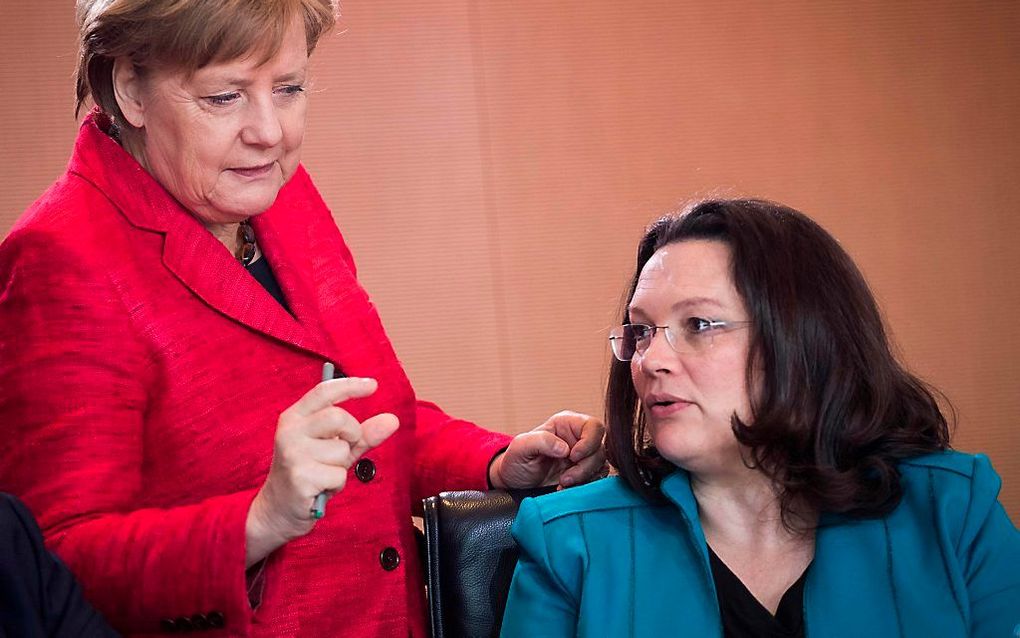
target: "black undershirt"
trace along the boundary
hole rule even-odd
[[[724,638],[804,638],[803,607],[804,585],[807,569],[784,594],[774,616],[756,599],[736,576],[709,547],[708,552],[722,620]]]
[[[268,261],[262,256],[245,267],[248,271],[268,293],[280,303],[283,308],[290,312],[290,310],[286,302],[281,288],[276,280]]]

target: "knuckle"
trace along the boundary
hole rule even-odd
[[[352,417],[346,410],[335,405],[330,405],[323,410],[330,418],[336,420],[338,423]]]
[[[309,493],[314,494],[318,492],[319,488],[315,473],[310,467],[304,465],[299,467],[295,467],[291,473],[291,483],[293,487],[293,491],[303,496],[307,496]]]
[[[338,492],[344,489],[348,476],[346,468],[339,469],[331,473],[332,474],[330,478],[331,489]]]
[[[302,456],[300,452],[300,447],[292,437],[280,437],[276,442],[274,453],[277,458],[283,465],[288,467],[292,466],[299,465]]]
[[[292,408],[289,408],[282,412],[278,419],[276,435],[278,437],[283,433],[295,427],[295,422],[299,420]]]
[[[329,406],[321,410],[319,417],[321,420],[323,425],[333,429],[338,429],[343,426],[347,413],[340,408],[333,406]]]
[[[316,397],[325,399],[333,394],[332,391],[337,385],[336,380],[328,380],[315,385],[312,392]]]
[[[331,380],[321,383],[315,386],[312,391],[313,399],[318,403],[327,405],[331,405],[338,400],[337,396],[337,391],[339,384],[339,380]]]
[[[363,440],[363,429],[360,423],[352,418],[350,423],[346,424],[345,431],[345,436],[342,436],[342,439],[349,443],[354,443]]]

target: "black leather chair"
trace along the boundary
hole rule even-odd
[[[427,592],[432,638],[492,638],[498,636],[512,575],[517,559],[517,549],[509,531],[521,499],[553,491],[554,487],[527,490],[477,492],[473,491],[447,492],[424,500],[424,522]]]

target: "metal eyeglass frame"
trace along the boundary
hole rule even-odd
[[[691,317],[686,320],[695,319],[700,319],[706,323],[705,329],[696,333],[684,328],[675,329],[670,326],[662,326],[640,323],[624,324],[611,329],[609,339],[611,348],[616,359],[623,362],[629,362],[637,355],[643,355],[651,343],[658,331],[662,330],[671,349],[679,354],[697,354],[704,351],[695,349],[681,349],[678,344],[680,334],[687,336],[693,335],[714,337],[715,333],[746,327],[754,322],[747,320],[739,320],[730,321],[724,320],[704,319],[696,317]],[[640,326],[651,331],[649,335],[635,341],[633,352],[630,357],[624,358],[622,354],[624,337],[622,333],[626,328]],[[709,341],[708,348],[712,345],[714,339]],[[644,346],[638,345],[644,341]]]

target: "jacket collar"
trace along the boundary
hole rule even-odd
[[[691,520],[698,520],[698,507],[690,483],[690,475],[682,469],[677,469],[661,479],[660,488],[664,496],[675,505]]]
[[[291,183],[285,185],[273,206],[252,220],[261,249],[270,261],[294,315],[289,314],[237,261],[211,233],[168,193],[147,171],[108,134],[110,119],[95,109],[83,122],[68,169],[97,188],[133,226],[143,231],[159,233],[164,236],[162,259],[164,266],[188,289],[214,310],[263,334],[326,359],[330,358],[321,338],[306,327],[318,325],[314,292],[301,284],[308,257],[292,247],[278,246],[287,234],[281,231],[280,218],[287,218],[287,207],[294,205]]]
[[[697,503],[691,487],[689,473],[679,468],[662,479],[660,489],[666,499],[679,508],[688,526],[688,530],[703,559],[705,567],[708,567],[707,541],[701,526]]]

